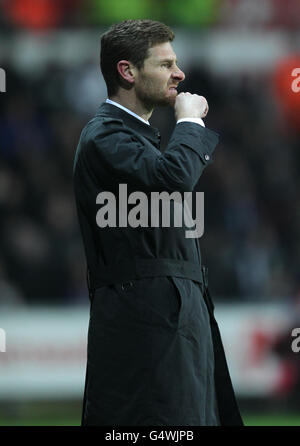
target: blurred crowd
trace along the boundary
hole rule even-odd
[[[102,24],[107,24],[129,18],[135,19],[148,17],[174,25],[204,27],[252,27],[256,28],[265,27],[269,28],[286,27],[299,29],[300,21],[300,5],[298,0],[189,0],[188,6],[181,0],[48,0],[0,0],[0,26],[9,29],[21,28],[34,30],[49,29],[55,29],[63,27],[84,27]]]
[[[205,230],[200,242],[203,260],[209,269],[210,288],[215,299],[262,300],[296,299],[300,297],[300,274],[299,269],[300,247],[300,127],[296,115],[293,121],[290,109],[284,111],[280,81],[272,73],[257,76],[237,75],[219,76],[203,68],[190,66],[185,69],[186,79],[180,89],[204,95],[208,99],[210,110],[205,124],[220,134],[220,142],[215,151],[213,164],[206,169],[195,190],[205,193]],[[72,186],[72,172],[74,155],[81,129],[94,114],[97,107],[106,97],[106,90],[96,63],[90,63],[73,69],[61,66],[46,66],[39,76],[21,75],[11,66],[7,66],[7,92],[0,95],[0,304],[61,304],[88,303],[85,276],[85,260],[77,219]],[[153,115],[150,122],[162,133],[162,151],[165,148],[175,123],[172,109],[158,108]]]

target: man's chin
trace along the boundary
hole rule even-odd
[[[149,98],[146,102],[144,99],[144,105],[147,105],[148,109],[152,109],[159,106],[170,106],[174,107],[177,95],[177,91],[176,94],[172,94],[164,97],[162,96],[154,98]]]
[[[166,106],[170,106],[174,107],[175,105],[176,97],[170,97],[166,99],[165,104]]]
[[[177,95],[171,95],[164,98],[157,102],[156,106],[170,106],[174,107]]]
[[[177,90],[176,89],[173,89],[169,90],[169,95],[167,96],[167,100],[168,104],[174,106],[175,104],[176,98],[178,94]]]
[[[174,95],[168,98],[168,101],[171,106],[174,106],[175,104],[176,99],[177,95],[178,94]]]

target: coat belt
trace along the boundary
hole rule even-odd
[[[144,259],[137,258],[133,259],[129,259],[124,263],[120,263],[109,266],[102,266],[98,268],[96,274],[89,273],[89,288],[94,289],[99,288],[106,285],[127,282],[131,280],[139,279],[148,277],[167,276],[175,276],[194,280],[202,284],[203,282],[203,272],[200,264],[182,260],[160,258],[158,259]]]
[[[87,280],[91,301],[95,290],[104,286],[119,283],[125,283],[133,280],[152,277],[167,276],[172,276],[190,279],[199,283],[210,314],[213,315],[214,306],[208,291],[208,268],[199,264],[184,260],[168,259],[161,258],[157,259],[143,259],[137,258],[129,260],[125,263],[120,263],[109,266],[103,266],[99,267],[96,274],[92,275],[88,269]]]

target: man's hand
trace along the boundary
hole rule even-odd
[[[176,97],[175,104],[174,109],[175,107],[175,116],[177,120],[184,118],[203,118],[207,115],[209,107],[207,102],[205,98],[196,94],[192,94],[188,92],[182,92]]]

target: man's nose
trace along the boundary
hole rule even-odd
[[[173,78],[174,78],[180,82],[184,80],[185,79],[185,75],[184,72],[177,67],[177,69],[173,74]]]

